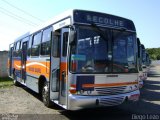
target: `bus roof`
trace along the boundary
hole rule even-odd
[[[22,35],[17,38],[16,38],[14,42],[16,42],[30,35],[30,32],[26,32],[26,33]]]
[[[126,29],[132,31],[136,31],[135,28],[135,27],[132,21],[128,19],[120,17],[113,15],[108,14],[100,12],[90,11],[86,10],[70,9],[72,10],[68,10],[49,20],[43,24],[39,26],[38,26],[34,29],[17,38],[15,41],[17,41],[27,36],[28,35],[32,34],[41,30],[42,29],[54,24],[67,18],[71,17],[71,24],[96,24],[98,26],[105,26],[113,28],[119,28]]]
[[[113,15],[105,13],[99,12],[90,11],[80,10],[74,10],[74,15],[73,19],[74,23],[91,24],[89,25],[96,24],[98,26],[113,28],[122,29],[133,31],[136,31],[133,21],[132,21],[128,19]]]
[[[141,43],[139,38],[137,38],[137,42],[141,47]]]
[[[145,49],[145,46],[142,44],[141,43],[142,49]]]
[[[71,10],[68,10],[58,15],[47,21],[41,25],[30,31],[31,34],[39,30],[49,26],[64,19],[73,15],[73,10],[69,9]]]
[[[69,10],[68,10],[49,20],[40,26],[35,29],[34,28],[31,32],[31,34],[35,32],[36,32],[41,29],[49,26],[60,21],[66,19],[64,18],[73,17],[71,21],[72,25],[74,23],[90,24],[94,23],[95,24],[103,26],[114,27],[120,28],[119,27],[127,29],[132,31],[136,31],[134,26],[133,21],[132,21],[128,19],[113,15],[100,12],[91,11],[85,10],[71,9]]]

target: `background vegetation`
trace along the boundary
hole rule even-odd
[[[160,60],[160,48],[148,48],[146,49],[149,55],[152,60]]]

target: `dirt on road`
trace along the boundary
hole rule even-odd
[[[44,106],[39,95],[31,90],[23,86],[19,87],[15,86],[10,86],[12,87],[2,88],[0,90],[0,120],[19,120],[23,119],[30,120],[49,120],[60,120],[58,119],[68,120],[68,118],[62,115],[61,115],[60,111],[62,111],[64,110],[60,107],[55,105],[51,108],[48,108]]]
[[[9,88],[0,89],[0,113],[7,113],[24,114],[58,114],[57,110],[52,109],[45,107],[40,99],[39,95],[24,87],[19,87],[13,86]]]

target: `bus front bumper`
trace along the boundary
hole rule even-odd
[[[102,106],[113,106],[122,104],[125,100],[136,101],[140,100],[139,99],[140,94],[139,90],[134,91],[129,93],[126,93],[118,95],[102,96],[90,96],[74,95],[70,94],[69,96],[69,100],[68,105],[69,103],[68,109],[71,110],[77,110],[85,108],[104,107]]]

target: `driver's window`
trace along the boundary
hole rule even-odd
[[[59,50],[60,46],[60,36],[58,35],[54,35],[53,38],[53,42],[52,47],[53,45],[52,54],[53,52],[52,56],[55,57],[59,57],[60,55],[60,48]]]
[[[68,32],[64,32],[63,35],[63,49],[62,54],[64,58],[67,54],[67,49],[68,37]]]

